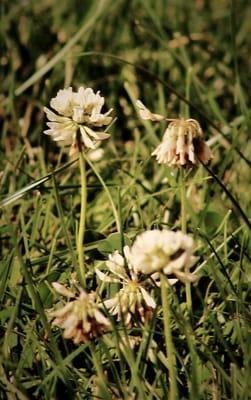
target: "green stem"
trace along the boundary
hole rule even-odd
[[[82,150],[80,150],[79,155],[79,163],[81,179],[81,206],[79,226],[77,242],[78,260],[79,261],[78,266],[78,274],[80,282],[83,287],[86,287],[86,282],[85,259],[84,244],[85,228],[86,218],[87,198],[87,194],[86,171],[86,165]]]
[[[122,232],[121,227],[120,218],[114,202],[111,194],[108,188],[103,179],[94,165],[86,155],[84,154],[83,156],[99,180],[104,189],[111,204],[112,209],[113,211],[114,217],[116,224],[117,230],[120,234]]]
[[[186,209],[186,195],[185,178],[184,171],[182,167],[180,169],[180,188],[181,206],[181,229],[184,234],[186,234],[187,230],[187,226]]]
[[[180,172],[180,187],[181,207],[181,228],[183,233],[186,234],[187,232],[187,226],[186,205],[186,185],[184,173],[184,171],[181,167]],[[192,306],[191,287],[191,283],[187,282],[185,285],[186,294],[186,298],[187,308],[190,315],[191,315],[192,311]]]
[[[70,237],[68,233],[63,212],[61,201],[57,185],[56,180],[54,175],[52,175],[52,179],[54,190],[55,197],[57,210],[58,210],[58,214],[60,219],[60,221],[65,237],[67,245],[68,248],[71,255],[72,262],[75,268],[77,266],[77,262],[76,257],[71,241]]]
[[[99,391],[98,395],[101,395],[103,400],[109,400],[110,398],[110,394],[108,390],[108,387],[106,378],[104,372],[102,368],[102,363],[97,359],[95,351],[95,348],[91,342],[90,341],[89,345],[91,353],[93,364],[97,372],[98,382],[98,387]]]
[[[176,377],[176,362],[175,351],[172,339],[172,335],[170,326],[170,310],[168,296],[168,290],[169,286],[166,278],[164,274],[161,274],[161,295],[163,312],[164,330],[164,334],[165,338],[168,361],[169,376],[170,388],[169,400],[178,400],[178,393]]]
[[[190,356],[191,370],[191,379],[189,383],[189,396],[190,400],[192,400],[200,398],[199,395],[198,373],[198,368],[200,364],[200,361],[196,351],[195,343],[194,334],[191,326],[188,330],[186,326],[185,331],[186,337],[189,349]]]
[[[198,391],[197,374],[197,368],[198,360],[194,345],[193,332],[192,333],[188,333],[187,337],[191,360],[191,369],[192,373],[189,393],[191,400],[197,398]],[[187,228],[186,205],[186,183],[183,169],[181,169],[181,177],[180,181],[181,193],[181,223],[182,231],[185,235],[187,232]],[[187,309],[190,317],[192,314],[192,305],[191,286],[191,282],[186,282],[185,286],[186,296]]]
[[[187,69],[186,84],[186,100],[187,98],[190,102],[190,91],[191,87],[192,73],[192,67],[190,67]],[[189,109],[189,103],[185,103],[184,110],[184,118],[189,119],[190,110]]]
[[[192,303],[191,288],[191,284],[190,282],[186,282],[185,287],[186,292],[186,296],[187,308],[190,316],[192,313]]]

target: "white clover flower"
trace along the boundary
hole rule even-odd
[[[54,282],[53,286],[56,291],[60,294],[74,300],[71,300],[62,307],[55,310],[50,310],[49,315],[54,318],[52,325],[56,325],[64,330],[63,338],[72,339],[75,344],[89,341],[92,337],[98,336],[111,329],[111,325],[109,321],[100,310],[100,306],[95,301],[95,293],[87,293],[81,289],[79,295],[77,296],[62,285]]]
[[[133,269],[129,261],[129,256],[130,250],[128,246],[124,246],[124,252],[125,258],[117,251],[110,255],[106,265],[108,268],[108,276],[96,268],[96,273],[101,281],[111,283],[119,283],[123,286],[114,297],[103,302],[105,308],[109,310],[112,315],[117,316],[117,320],[122,321],[127,326],[132,326],[136,323],[144,323],[150,319],[156,304],[154,300],[150,295],[146,289],[149,282],[141,282],[137,274]]]
[[[77,150],[77,134],[80,133],[81,144],[85,148],[95,149],[97,144],[102,140],[107,139],[110,135],[105,132],[96,129],[107,125],[112,121],[112,117],[108,115],[112,112],[112,108],[106,113],[102,115],[101,110],[104,104],[104,98],[100,96],[99,91],[95,94],[91,88],[80,87],[78,92],[73,92],[71,86],[70,88],[59,90],[56,97],[51,100],[50,105],[57,113],[57,114],[46,107],[43,107],[49,121],[47,125],[50,129],[44,131],[44,133],[52,136],[53,140],[65,145],[71,145],[70,154],[74,154]]]
[[[199,123],[193,119],[168,119],[158,114],[153,114],[146,108],[142,102],[138,100],[136,104],[139,108],[142,119],[149,119],[153,121],[167,120],[169,124],[165,132],[161,143],[154,151],[151,155],[156,156],[157,162],[171,166],[197,165],[200,160],[207,164],[212,157],[212,154],[206,142],[205,143],[203,132]]]
[[[164,230],[153,230],[151,231],[146,231],[139,235],[137,237],[130,251],[130,262],[136,272],[144,274],[154,274],[162,272],[167,275],[174,275],[175,277],[183,282],[196,281],[196,276],[188,271],[193,266],[197,259],[197,258],[193,256],[193,240],[190,236],[186,235],[179,231],[175,232]]]

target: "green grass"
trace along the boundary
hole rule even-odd
[[[0,88],[1,139],[0,144],[0,300],[0,399],[107,399],[166,399],[170,396],[168,355],[166,351],[161,294],[157,287],[152,290],[158,306],[150,323],[129,329],[111,319],[113,331],[79,346],[63,338],[62,330],[51,326],[47,311],[60,299],[50,284],[56,281],[67,285],[76,277],[77,249],[76,245],[80,213],[81,191],[78,161],[69,159],[67,150],[58,147],[44,134],[46,118],[43,109],[62,87],[73,86],[76,90],[81,84],[102,92],[107,108],[113,107],[115,120],[109,131],[111,138],[101,144],[105,155],[97,163],[86,159],[87,195],[86,229],[84,242],[87,287],[105,298],[110,292],[96,277],[95,267],[104,268],[109,253],[121,249],[123,243],[131,244],[138,233],[152,228],[179,230],[186,225],[187,232],[194,237],[198,259],[195,268],[200,278],[191,288],[192,312],[188,314],[185,285],[178,283],[168,292],[170,327],[175,352],[178,399],[248,400],[251,392],[251,335],[250,284],[251,280],[250,205],[251,162],[249,72],[251,67],[249,49],[251,7],[246,1],[124,0],[61,1],[53,0],[19,2],[3,0],[0,6]],[[214,156],[210,165],[184,171],[182,180],[178,169],[158,165],[151,154],[164,133],[165,123],[157,124],[140,120],[135,104],[139,97],[151,111],[173,118],[187,115],[200,121]],[[130,342],[137,337],[141,338],[133,348]],[[116,284],[110,290],[113,296],[117,289]],[[185,213],[182,225],[181,208]]]

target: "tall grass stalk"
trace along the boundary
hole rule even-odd
[[[79,166],[80,170],[81,190],[81,201],[80,218],[79,223],[77,243],[78,261],[78,269],[77,267],[80,282],[83,287],[86,287],[86,279],[85,260],[85,256],[84,241],[86,221],[87,197],[87,192],[86,169],[86,164],[85,159],[83,155],[82,149],[80,147],[79,154]]]
[[[180,188],[181,208],[181,229],[184,234],[188,233],[187,232],[187,223],[186,202],[186,186],[185,173],[183,168],[181,166],[180,171]],[[192,311],[192,303],[191,288],[191,284],[190,282],[186,282],[185,286],[186,290],[186,300],[188,312],[191,317]]]
[[[163,312],[164,333],[165,339],[166,349],[168,362],[169,378],[170,391],[169,392],[169,400],[177,400],[178,398],[177,378],[176,377],[177,373],[176,368],[176,362],[175,351],[172,336],[171,329],[171,325],[170,308],[168,295],[169,293],[169,285],[167,280],[164,274],[161,274],[161,297]]]
[[[53,174],[52,177],[54,191],[56,205],[60,220],[60,221],[65,238],[68,249],[71,256],[72,262],[76,269],[77,265],[77,261],[74,249],[73,248],[71,240],[66,226],[62,205],[58,189],[55,176]]]
[[[181,190],[181,223],[182,231],[185,235],[187,232],[187,213],[186,208],[187,210],[186,201],[186,184],[185,171],[181,166],[180,171],[180,176],[181,180],[180,184]],[[185,286],[186,294],[186,299],[188,312],[191,317],[192,314],[192,303],[191,288],[191,284],[190,282],[186,282]],[[187,71],[186,78],[186,99],[190,102],[191,84],[192,73],[192,69],[190,66]],[[189,118],[189,103],[184,103],[184,118],[187,119]]]

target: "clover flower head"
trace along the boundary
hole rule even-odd
[[[210,149],[204,140],[202,130],[198,122],[193,119],[177,119],[171,122],[170,122],[164,134],[163,139],[159,146],[154,151],[152,155],[156,156],[158,163],[166,164],[172,166],[197,165],[201,159],[204,163],[208,163],[212,157]]]
[[[108,309],[111,315],[117,316],[117,320],[122,321],[127,326],[133,326],[136,322],[140,323],[144,323],[150,319],[156,304],[154,300],[147,291],[147,284],[140,281],[140,278],[131,265],[129,260],[130,254],[130,250],[128,246],[125,246],[123,250],[125,258],[117,251],[110,255],[106,265],[108,269],[108,275],[107,275],[96,268],[96,272],[100,280],[111,283],[120,283],[122,287],[121,288],[112,299],[108,299],[103,302],[105,308]]]
[[[80,87],[77,92],[73,92],[72,88],[70,87],[66,89],[59,90],[55,98],[51,99],[50,104],[51,108],[57,112],[55,113],[45,106],[44,110],[49,121],[46,125],[50,128],[44,131],[44,133],[51,136],[53,140],[65,145],[71,145],[70,154],[74,154],[78,148],[77,143],[77,135],[79,131],[81,146],[86,149],[95,149],[98,143],[103,140],[109,138],[109,134],[98,129],[104,126],[109,125],[112,120],[110,114],[112,109],[103,115],[101,111],[104,104],[104,98],[100,96],[99,92],[95,93],[94,94],[93,89],[89,88]]]
[[[153,114],[146,108],[142,102],[138,100],[136,104],[139,108],[139,112],[142,119],[149,119],[153,121],[159,121],[164,120],[168,121],[168,126],[164,134],[162,141],[152,154],[160,164],[166,164],[170,166],[183,166],[187,165],[189,166],[198,164],[200,160],[207,164],[212,157],[212,154],[207,144],[204,139],[204,135],[199,122],[194,119],[168,119],[158,114]]]
[[[189,236],[184,234],[180,231],[175,232],[166,230],[153,230],[151,231],[146,231],[139,235],[137,237],[130,251],[130,262],[137,273],[154,275],[162,272],[167,275],[173,275],[179,280],[183,282],[196,281],[196,276],[188,271],[193,266],[197,259],[193,254],[193,239]]]
[[[127,326],[131,327],[138,323],[143,324],[150,320],[152,316],[154,308],[156,307],[156,303],[146,290],[142,285],[135,281],[131,281],[124,284],[117,294],[113,298],[104,301],[104,305],[109,311],[112,315],[117,316],[117,320],[123,322]]]
[[[69,298],[71,300],[62,307],[55,310],[50,310],[49,315],[54,318],[52,325],[56,325],[64,330],[63,338],[72,339],[75,344],[88,341],[95,336],[99,336],[110,329],[111,327],[109,320],[104,316],[100,309],[100,307],[95,301],[95,293],[88,293],[80,289],[79,295],[77,296],[68,289],[62,285],[54,282],[53,287],[58,293]]]

